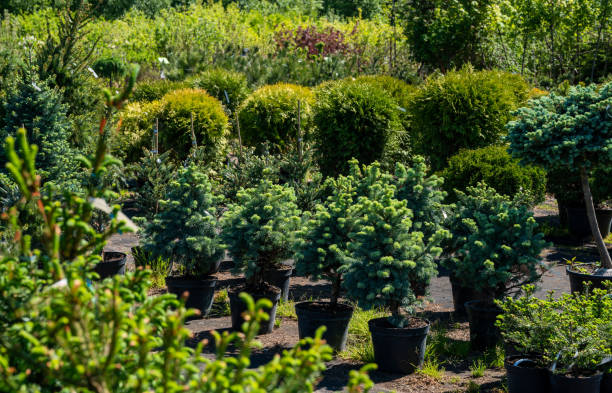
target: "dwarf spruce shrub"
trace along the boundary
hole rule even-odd
[[[519,160],[508,154],[506,146],[490,146],[473,150],[462,150],[448,160],[447,167],[440,174],[445,180],[445,188],[449,196],[449,201],[453,202],[457,200],[454,190],[464,191],[468,187],[473,187],[482,182],[495,189],[499,194],[513,197],[521,192],[528,194],[534,205],[544,200],[546,191],[546,172],[539,167],[520,165]]]
[[[43,181],[51,181],[62,187],[74,187],[78,185],[78,166],[76,162],[77,151],[72,148],[69,142],[71,126],[67,118],[66,106],[62,104],[60,95],[41,81],[29,82],[23,80],[18,82],[15,88],[10,90],[4,100],[4,110],[5,116],[1,123],[0,140],[4,140],[9,136],[15,136],[19,128],[24,127],[29,133],[32,143],[38,146],[37,164]],[[0,161],[8,161],[3,151],[0,155]]]
[[[389,308],[392,313],[390,320],[392,324],[399,327],[403,326],[404,319],[399,312],[403,307],[411,311],[417,301],[412,287],[415,279],[428,281],[435,272],[433,258],[441,254],[442,250],[439,245],[444,238],[448,236],[448,232],[441,229],[425,242],[423,233],[412,229],[412,212],[406,206],[406,201],[398,201],[394,196],[396,187],[376,181],[369,189],[368,196],[359,198],[352,211],[357,217],[350,236],[352,240],[349,246],[351,261],[344,266],[345,274],[344,285],[350,298],[356,299],[359,305],[368,309],[379,307]]]
[[[433,170],[440,170],[445,167],[447,160],[461,149],[473,149],[500,143],[506,132],[505,125],[512,117],[511,113],[522,105],[528,98],[529,88],[527,84],[520,76],[498,71],[475,71],[467,66],[460,70],[430,77],[417,91],[408,109],[411,120],[410,138],[416,153],[423,155],[430,161]]]
[[[314,135],[314,141],[316,145],[318,163],[324,176],[334,176],[347,173],[349,168],[347,163],[352,158],[356,158],[361,164],[369,164],[375,161],[380,161],[386,155],[390,155],[398,148],[404,131],[400,121],[398,106],[389,93],[373,84],[358,81],[345,80],[336,82],[330,82],[319,86],[316,92],[316,103],[314,107],[314,121],[316,128]]]
[[[547,244],[543,238],[543,234],[537,231],[537,224],[532,213],[519,197],[511,199],[498,193],[482,182],[476,187],[468,187],[466,193],[458,192],[456,208],[449,218],[448,227],[453,236],[447,253],[451,256],[444,261],[451,273],[464,287],[472,288],[482,294],[488,300],[498,299],[517,290],[523,285],[536,282],[542,274],[540,253]]]
[[[257,288],[263,283],[265,271],[281,267],[282,262],[292,257],[292,243],[294,236],[301,224],[301,214],[296,205],[296,198],[292,189],[284,186],[274,185],[271,181],[264,178],[256,187],[240,190],[237,195],[237,202],[229,206],[222,218],[222,238],[233,258],[236,264],[236,270],[244,272],[249,284],[253,288]]]
[[[142,247],[156,256],[162,257],[180,265],[182,274],[191,277],[198,277],[208,274],[215,263],[223,256],[224,248],[218,235],[219,225],[216,208],[221,199],[212,193],[212,184],[206,175],[202,173],[193,165],[178,171],[176,180],[170,182],[166,194],[166,198],[160,202],[159,211],[151,220],[144,222]]]
[[[220,68],[217,68],[205,71],[190,80],[191,85],[196,88],[202,89],[212,96],[218,99],[230,112],[234,113],[236,109],[245,99],[249,95],[250,91],[248,87],[246,76],[241,73]]]
[[[185,159],[189,154],[193,146],[191,132],[191,116],[193,116],[194,133],[198,147],[201,147],[209,163],[220,161],[225,144],[225,138],[228,128],[228,119],[219,101],[209,95],[205,91],[196,89],[180,89],[167,94],[162,98],[162,106],[159,116],[160,125],[159,136],[160,150],[164,151],[172,149],[179,159]]]
[[[298,135],[298,101],[301,101],[301,130],[303,139],[308,139],[311,129],[312,107],[314,98],[313,94],[309,88],[285,83],[280,83],[275,85],[263,86],[247,97],[238,110],[242,140],[246,145],[257,147],[262,143],[266,142],[270,143],[271,153],[285,152],[296,148]]]

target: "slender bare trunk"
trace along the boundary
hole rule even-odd
[[[581,180],[589,222],[593,236],[594,237],[601,260],[601,267],[608,269],[612,269],[612,260],[605,244],[598,226],[595,209],[586,168],[582,166],[581,171]]]

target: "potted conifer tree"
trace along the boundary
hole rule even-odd
[[[171,261],[171,267],[166,282],[169,292],[181,296],[187,292],[186,306],[200,310],[203,315],[207,314],[212,304],[217,279],[212,275],[218,272],[224,249],[218,234],[220,227],[216,207],[221,199],[212,193],[212,186],[208,177],[192,165],[178,170],[177,179],[169,184],[166,199],[160,202],[159,212],[149,221],[144,222],[142,246],[145,251],[151,252],[154,257],[162,257]]]
[[[453,237],[447,251],[449,257],[444,260],[444,264],[451,271],[455,309],[465,306],[470,322],[470,338],[475,347],[482,348],[494,345],[500,336],[494,325],[499,309],[495,306],[494,301],[519,290],[524,285],[536,282],[540,277],[544,267],[540,260],[540,252],[546,245],[542,233],[537,233],[537,224],[525,200],[523,204],[520,194],[513,200],[501,195],[482,182],[476,187],[468,187],[466,193],[457,191],[458,201],[456,207],[449,220],[449,227]],[[459,293],[467,287],[470,291],[469,296],[463,296]]]
[[[330,302],[310,301],[301,302],[295,305],[298,322],[299,338],[312,337],[320,326],[327,326],[323,336],[331,347],[338,352],[344,350],[348,334],[348,327],[354,309],[350,304],[339,302],[343,276],[342,267],[346,261],[348,253],[348,245],[354,221],[350,211],[356,198],[355,180],[353,176],[340,176],[336,179],[329,178],[325,186],[333,192],[324,203],[317,205],[315,214],[306,224],[298,237],[295,258],[297,271],[299,275],[308,277],[315,280],[326,279],[331,283]]]
[[[567,271],[574,290],[578,290],[582,282],[587,281],[596,286],[603,286],[603,281],[612,281],[612,260],[607,249],[598,224],[589,177],[598,168],[609,169],[612,165],[612,112],[610,108],[612,100],[612,82],[604,86],[572,87],[567,96],[553,94],[530,101],[530,105],[517,111],[518,120],[508,123],[509,134],[507,138],[510,143],[509,151],[525,163],[539,165],[548,170],[565,171],[569,173],[576,170],[580,172],[581,186],[590,228],[598,250],[601,264],[585,272],[579,272],[569,267]]]
[[[363,308],[387,307],[391,312],[391,317],[369,320],[369,326],[373,341],[375,360],[381,369],[392,372],[410,373],[423,363],[427,335],[429,328],[429,322],[412,314],[417,304],[417,298],[413,291],[413,281],[421,264],[427,264],[443,250],[439,246],[443,239],[449,236],[448,231],[439,228],[426,242],[422,231],[412,230],[412,211],[406,207],[406,201],[394,200],[395,186],[381,182],[374,182],[368,189],[368,197],[359,197],[357,202],[351,209],[356,218],[349,245],[350,259],[344,266],[344,285],[350,298],[355,299]],[[421,276],[421,280],[428,282],[431,277]],[[424,270],[433,274],[435,269]]]
[[[281,289],[266,282],[266,276],[269,272],[281,270],[289,280],[292,269],[284,266],[283,262],[292,256],[292,247],[295,234],[301,226],[301,213],[296,205],[296,199],[293,189],[275,184],[265,178],[254,188],[240,190],[237,195],[237,202],[229,206],[222,219],[222,238],[233,258],[235,266],[234,271],[245,273],[246,281],[244,285],[232,289],[229,294],[232,317],[232,327],[236,330],[240,330],[243,323],[242,314],[246,307],[238,296],[240,292],[246,292],[255,299],[266,298],[272,301],[273,306],[269,313],[269,322],[260,327],[260,334],[270,333],[273,329],[276,309],[281,293]]]

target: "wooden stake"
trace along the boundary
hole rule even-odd
[[[240,159],[242,159],[242,144],[240,126],[237,112],[235,115],[235,120],[238,137],[239,145],[239,149]]]
[[[156,156],[159,155],[159,141],[158,137],[159,133],[159,122],[157,117],[156,120],[153,136],[153,151]]]

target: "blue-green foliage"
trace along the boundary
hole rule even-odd
[[[293,237],[300,227],[301,223],[301,213],[296,205],[296,199],[293,189],[283,186],[275,185],[265,177],[255,188],[242,189],[237,194],[237,202],[229,206],[229,210],[224,215],[222,219],[222,238],[233,258],[236,265],[236,269],[244,272],[251,285],[256,286],[263,284],[263,275],[266,270],[278,268],[284,260],[291,258]]]
[[[218,235],[219,225],[216,207],[221,199],[212,193],[212,184],[206,175],[202,173],[194,165],[178,170],[177,179],[169,184],[166,199],[160,202],[160,211],[154,216],[152,220],[145,223],[144,230],[143,248],[157,256],[163,257],[182,265],[183,269],[182,273],[188,276],[197,277],[210,273],[212,267],[223,255],[224,248]]]
[[[571,88],[567,96],[552,94],[529,102],[529,106],[515,111],[519,119],[508,124],[509,134],[507,138],[510,143],[510,151],[513,156],[521,158],[523,162],[539,165],[549,169],[571,170],[577,168],[612,167],[612,83],[600,87],[593,85],[586,87],[577,86]]]
[[[458,202],[448,224],[453,236],[448,252],[450,256],[445,262],[455,278],[459,280],[462,286],[472,288],[490,300],[501,297],[525,284],[537,281],[540,276],[540,253],[547,244],[543,239],[543,234],[537,232],[537,224],[532,213],[519,197],[512,199],[498,194],[484,183],[480,183],[477,187],[468,187],[466,193],[458,192]]]

